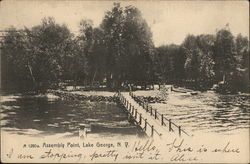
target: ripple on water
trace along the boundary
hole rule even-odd
[[[1,109],[1,125],[10,132],[26,135],[30,135],[24,129],[33,129],[39,131],[43,135],[50,135],[65,134],[77,137],[78,135],[78,127],[83,124],[87,127],[94,128],[90,130],[90,135],[99,136],[105,136],[105,134],[113,133],[114,135],[121,136],[135,136],[141,133],[140,129],[132,123],[127,120],[127,115],[122,108],[115,103],[109,102],[98,102],[76,101],[70,101],[58,99],[49,99],[45,96],[20,96],[16,97],[10,96],[1,100]]]
[[[169,94],[167,98],[167,104],[150,104],[155,108],[157,108],[159,112],[165,114],[167,118],[171,118],[173,122],[174,122],[182,126],[186,129],[188,129],[192,131],[224,133],[227,131],[233,131],[239,129],[249,128],[250,120],[249,119],[250,110],[249,95],[222,95],[214,93],[205,93],[200,93],[196,96],[192,96],[184,94]]]

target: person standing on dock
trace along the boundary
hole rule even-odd
[[[87,138],[87,130],[85,126],[86,125],[79,125],[78,131],[79,133],[79,139],[83,139]]]

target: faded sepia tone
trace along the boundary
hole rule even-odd
[[[95,1],[54,0],[50,1],[31,0],[27,1],[3,0],[0,4],[1,95],[1,162],[32,163],[118,163],[122,162],[131,163],[249,163],[249,125],[250,121],[249,82],[249,2],[245,1]]]

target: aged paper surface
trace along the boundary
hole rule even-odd
[[[249,64],[247,60],[249,56],[249,2],[245,1],[114,1],[34,0],[20,1],[4,0],[0,2],[1,68],[1,162],[30,163],[143,163],[249,163],[249,105],[249,75]],[[139,56],[147,53],[152,57],[151,64],[140,64],[149,59]],[[177,58],[181,54],[185,54],[183,58]],[[217,59],[218,54],[223,54],[221,58]],[[206,79],[209,85],[200,79]]]

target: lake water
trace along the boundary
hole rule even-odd
[[[78,127],[83,125],[86,126],[89,132],[88,136],[99,138],[102,137],[114,137],[119,138],[135,136],[144,136],[140,129],[133,123],[128,121],[127,116],[122,107],[113,102],[101,102],[79,101],[70,101],[53,98],[53,99],[48,98],[45,96],[38,95],[34,96],[23,96],[25,95],[5,95],[1,97],[1,122],[2,128],[10,133],[23,135],[38,136],[59,135],[62,137],[77,137],[79,133]]]
[[[32,96],[16,95],[2,95],[1,100],[1,125],[4,130],[10,133],[23,135],[36,136],[60,135],[62,137],[77,137],[79,133],[78,129],[79,125],[85,125],[90,130],[89,135],[94,138],[107,137],[121,139],[125,137],[130,137],[143,136],[141,129],[132,122],[128,121],[127,115],[122,107],[113,102],[100,102],[78,101],[70,101],[53,98],[53,99],[40,95]],[[166,104],[158,103],[150,104],[155,108],[157,108],[159,112],[165,114],[166,118],[171,118],[174,123],[181,126],[189,133],[201,132],[199,133],[234,134],[240,130],[249,130],[249,122],[250,108],[249,95],[224,95],[208,92],[198,93],[198,95],[193,95],[182,93],[170,92],[167,97]],[[149,94],[154,91],[145,91]]]
[[[163,113],[166,117],[171,119],[175,123],[182,126],[185,130],[192,133],[195,132],[208,133],[229,134],[233,134],[237,133],[241,130],[249,130],[250,126],[250,105],[249,94],[223,95],[212,92],[200,92],[196,95],[192,95],[185,93],[169,92],[166,99],[167,104],[150,104],[155,108],[159,109],[159,112]]]

